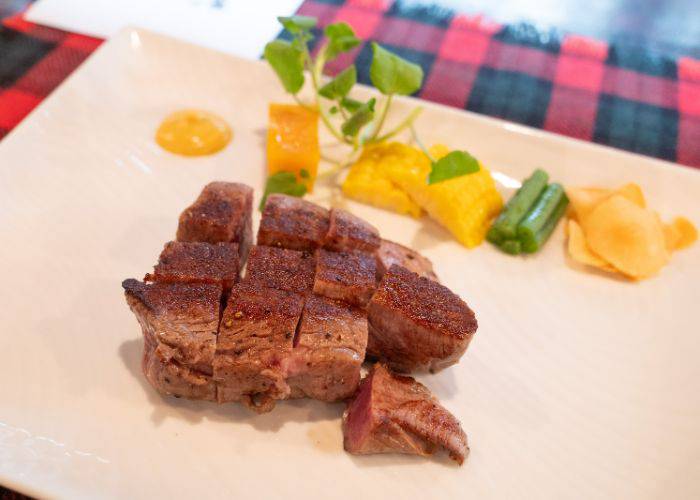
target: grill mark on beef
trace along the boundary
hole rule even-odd
[[[304,315],[304,314],[303,310],[296,325],[293,337],[292,347],[295,348],[299,345],[301,328],[302,322]],[[304,309],[306,305],[306,299],[304,302]]]

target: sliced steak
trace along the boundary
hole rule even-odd
[[[374,257],[370,254],[355,252],[335,252],[319,249],[316,254],[316,269],[313,290],[317,294],[336,299],[342,300],[354,305],[365,307],[371,298],[376,286],[375,276],[376,272],[376,263]]]
[[[334,208],[330,210],[330,221],[329,228],[324,241],[324,247],[330,250],[337,251],[359,251],[372,253],[380,247],[380,240],[379,231],[369,223],[345,210]]]
[[[254,284],[264,287],[299,293],[304,293],[310,291],[314,285],[315,257],[311,253],[268,246],[253,246],[249,254],[245,282]]]
[[[432,454],[438,446],[446,449],[452,459],[462,464],[469,451],[467,438],[458,420],[437,401],[427,388],[412,378],[393,374],[384,365],[376,364],[362,381],[356,396],[350,403],[343,417],[344,449],[352,454],[401,453],[425,456]]]
[[[237,243],[239,247],[239,256],[241,264],[245,262],[251,244],[253,239],[252,226],[253,189],[245,184],[224,182],[212,182],[206,186],[193,204],[181,213],[177,233],[177,241],[195,241],[212,243],[227,242]]]
[[[314,295],[310,295],[307,299],[295,342],[293,357],[288,369],[289,376],[287,381],[292,390],[292,397],[309,397],[325,401],[337,401],[351,396],[355,391],[360,379],[360,370],[364,357],[367,340],[367,323],[365,314],[360,310],[338,301]]]
[[[218,402],[241,401],[254,410],[262,413],[273,409],[276,400],[287,398],[291,393],[286,381],[286,369],[292,350],[294,336],[303,308],[303,297],[298,294],[258,286],[246,283],[239,283],[233,287],[220,326],[214,366],[214,378],[218,385]]]
[[[146,378],[152,386],[162,394],[198,400],[216,401],[216,388],[210,375],[198,371],[180,363],[173,358],[173,349],[163,344],[155,345],[146,342],[144,346],[142,369]]]
[[[131,279],[122,282],[127,302],[141,325],[145,343],[143,367],[147,379],[161,393],[190,398],[215,400],[215,388],[211,378],[213,371],[212,363],[214,358],[222,285],[212,284],[189,284],[157,282],[150,285]]]
[[[239,273],[239,255],[237,243],[220,243],[214,244],[202,242],[180,242],[175,241],[166,243],[152,274],[147,274],[144,280],[149,281],[189,283],[212,283],[222,285],[225,291],[229,290],[238,279]]]
[[[404,372],[429,370],[435,372],[457,362],[466,349],[477,328],[477,321],[473,312],[459,297],[444,286],[397,265],[392,265],[380,283],[368,306],[368,313],[370,336],[368,344],[368,355],[386,362],[393,369]]]
[[[315,204],[296,197],[280,194],[272,194],[266,200],[258,233],[258,245],[276,246],[294,250],[311,251],[322,246],[329,227],[329,214],[328,210]]]
[[[379,281],[392,265],[396,264],[405,268],[419,275],[440,282],[433,270],[433,266],[431,261],[414,250],[394,242],[382,238],[380,246],[375,252],[377,263],[377,278]]]

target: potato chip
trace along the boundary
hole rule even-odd
[[[662,224],[663,231],[665,237],[666,247],[669,252],[676,250],[681,239],[682,235],[679,228],[675,224],[671,223],[672,224]]]
[[[599,188],[572,188],[566,187],[566,193],[570,203],[570,208],[573,218],[579,221],[602,201],[609,197],[613,192],[612,190]]]
[[[642,208],[646,207],[645,199],[641,188],[636,183],[629,183],[616,190],[590,187],[588,188],[567,188],[566,191],[570,201],[570,205],[575,219],[579,221],[589,213],[599,204],[615,194],[620,195]]]
[[[670,251],[682,249],[689,246],[697,240],[698,236],[698,232],[693,223],[684,217],[676,217],[672,224],[663,224],[664,233],[666,240],[666,246]]]
[[[614,192],[621,195],[630,201],[642,208],[646,208],[646,202],[642,191],[639,185],[633,183],[629,183]]]
[[[583,231],[578,223],[574,219],[569,219],[568,224],[568,251],[571,257],[577,262],[610,272],[614,272],[617,270],[606,261],[591,251],[586,242]]]
[[[669,261],[669,255],[666,246],[666,241],[662,227],[654,213],[641,207],[621,194],[614,194],[590,210],[581,223],[589,248],[621,272],[636,279],[641,279],[654,275]]]

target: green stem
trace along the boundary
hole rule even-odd
[[[410,126],[410,130],[413,140],[429,159],[433,164],[436,161],[432,156],[429,151],[420,140],[416,131],[412,124]]]
[[[369,138],[368,142],[370,142],[377,138],[383,126],[387,116],[389,108],[392,102],[393,94],[389,94],[386,99],[381,114],[380,114],[372,136]]]
[[[304,102],[299,98],[297,94],[292,94],[293,97],[296,103],[300,106],[308,110],[316,111],[314,107]]]
[[[346,138],[334,127],[329,117],[323,108],[318,90],[322,73],[326,60],[326,43],[320,50],[316,60],[310,70],[312,80],[312,84],[315,96],[315,102],[320,117],[324,125],[333,136],[341,142],[350,144]],[[305,48],[305,56],[307,61],[311,61],[311,57],[308,51],[308,48]]]
[[[379,137],[372,140],[371,142],[381,142],[391,138],[398,134],[407,128],[412,127],[414,122],[418,117],[423,110],[421,107],[417,107],[400,123],[392,130],[385,134]]]
[[[344,120],[346,120],[350,117],[349,116],[345,110],[342,105],[342,98],[341,98],[336,101],[338,109],[340,113]]]

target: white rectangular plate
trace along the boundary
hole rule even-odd
[[[378,226],[385,236],[416,247],[433,260],[443,281],[470,304],[479,318],[480,329],[461,363],[436,375],[419,377],[463,423],[473,451],[462,468],[446,460],[396,456],[354,457],[343,452],[339,420],[344,406],[302,400],[280,404],[274,412],[259,417],[240,407],[161,398],[145,382],[140,372],[141,336],[137,323],[125,303],[119,282],[126,277],[141,277],[153,264],[164,242],[173,238],[179,212],[193,200],[204,184],[217,178],[253,184],[259,199],[264,173],[264,144],[268,102],[288,100],[264,63],[245,61],[139,30],[125,30],[102,47],[0,145],[0,267],[3,334],[0,338],[0,483],[38,495],[83,498],[422,498],[700,498],[700,345],[697,322],[700,244],[678,253],[657,278],[635,284],[576,269],[565,257],[561,227],[541,253],[529,258],[512,258],[484,245],[470,252],[457,244],[444,230],[427,220],[417,221],[343,200],[323,185],[312,198],[324,204],[341,203]],[[419,125],[425,140],[468,149],[495,170],[520,180],[539,165],[564,184],[614,186],[636,180],[664,218],[680,213],[700,222],[700,174],[689,169],[426,103]],[[178,158],[159,149],[153,142],[154,131],[164,115],[184,107],[206,108],[223,116],[234,128],[234,143],[217,155],[196,159]],[[417,102],[400,99],[399,115]]]

